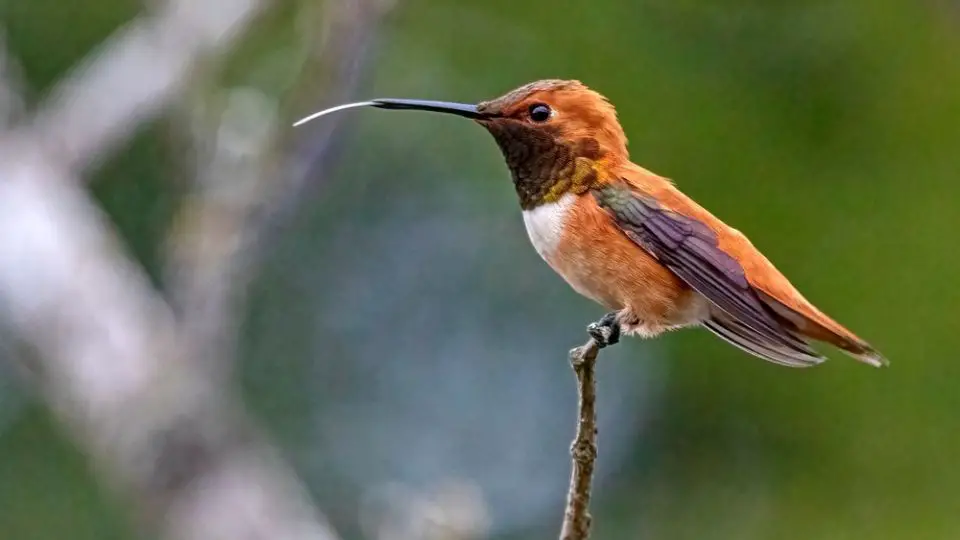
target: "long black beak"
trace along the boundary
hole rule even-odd
[[[478,112],[476,105],[451,102],[405,99],[397,99],[385,98],[368,101],[345,104],[329,108],[305,117],[293,124],[294,127],[298,126],[324,115],[346,109],[367,106],[391,110],[416,110],[452,114],[471,119],[480,119],[489,116]]]
[[[405,99],[376,99],[372,101],[374,107],[397,110],[418,110],[453,114],[472,119],[482,118],[482,115],[478,111],[476,105],[451,102],[419,100]]]

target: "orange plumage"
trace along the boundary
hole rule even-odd
[[[514,176],[531,239],[544,260],[578,292],[617,312],[615,319],[624,333],[650,337],[670,329],[703,324],[721,337],[751,353],[782,364],[799,367],[817,364],[822,358],[806,346],[805,339],[824,341],[871,365],[882,365],[886,361],[868,344],[808,302],[776,267],[739,231],[730,227],[678,190],[672,182],[629,161],[627,141],[612,105],[602,96],[576,81],[539,81],[520,88],[500,98],[479,104],[477,110],[490,116],[478,120],[498,141]],[[649,217],[631,220],[617,213],[619,207],[598,202],[597,193],[612,184],[622,193],[632,193],[658,214],[682,230],[677,246],[647,226]],[[549,109],[549,117],[539,120],[531,118],[538,107]],[[682,253],[686,241],[696,246]],[[722,252],[729,260],[716,261]],[[694,221],[691,233],[684,228]]]
[[[475,120],[492,134],[502,151],[513,178],[528,234],[536,250],[576,291],[613,310],[590,330],[602,346],[615,342],[621,332],[649,337],[680,327],[703,326],[726,341],[754,355],[782,365],[805,368],[825,360],[809,346],[807,339],[830,343],[859,360],[879,367],[887,362],[874,348],[812,305],[742,233],[724,223],[681,192],[668,180],[629,161],[627,140],[610,101],[577,81],[547,80],[529,83],[496,99],[474,105],[421,100],[381,99],[335,107],[303,119],[298,124],[337,110],[359,106],[451,113]]]

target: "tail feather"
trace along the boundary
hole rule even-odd
[[[783,323],[787,325],[799,335],[834,345],[853,358],[864,363],[877,367],[885,367],[890,362],[869,344],[814,307],[809,305],[809,312],[805,313],[789,307],[775,298],[758,290],[761,298],[771,309]]]
[[[727,315],[718,311],[713,314],[710,319],[703,322],[703,326],[722,339],[746,352],[768,361],[784,366],[798,368],[811,367],[827,360],[818,354],[801,339],[784,329],[784,334],[781,339],[775,340],[768,336],[763,334]]]

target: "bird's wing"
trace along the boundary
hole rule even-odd
[[[607,211],[615,223],[629,238],[656,258],[662,264],[715,305],[722,312],[705,326],[721,337],[757,356],[782,364],[800,366],[814,365],[824,359],[791,329],[785,326],[752,285],[739,261],[720,248],[718,236],[714,230],[700,220],[663,207],[656,199],[639,192],[625,184],[610,184],[593,191],[600,207]]]
[[[715,312],[710,319],[703,321],[703,326],[722,339],[742,350],[774,363],[790,367],[809,367],[822,362],[826,359],[811,350],[799,350],[793,346],[780,344],[773,342],[748,326],[731,317],[723,312]]]

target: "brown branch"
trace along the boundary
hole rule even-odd
[[[578,420],[575,438],[571,446],[572,470],[560,540],[585,540],[589,538],[592,518],[589,511],[591,488],[597,451],[597,422],[595,406],[596,398],[595,364],[601,347],[595,339],[591,338],[585,344],[570,351],[569,359],[577,378],[579,399],[578,406]]]

